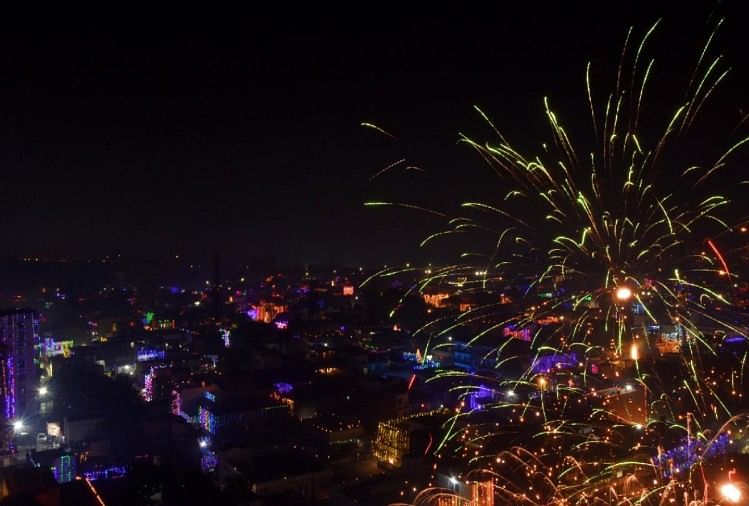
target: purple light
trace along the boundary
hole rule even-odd
[[[558,353],[554,354],[537,357],[532,364],[532,369],[535,374],[546,373],[560,367],[576,367],[579,362],[575,353]]]
[[[652,458],[654,464],[662,469],[664,476],[670,476],[672,468],[677,469],[688,469],[700,459],[705,460],[727,453],[732,440],[728,434],[723,433],[716,438],[710,447],[707,447],[705,442],[693,439],[684,438],[684,444],[663,452],[659,455]]]
[[[172,393],[172,399],[171,410],[173,414],[178,416],[182,416],[182,401],[180,392],[173,390]]]
[[[481,409],[481,404],[477,401],[480,399],[492,399],[494,395],[494,390],[482,385],[475,388],[477,389],[473,391],[468,395],[468,402],[467,404],[470,409]]]
[[[503,332],[504,337],[512,337],[520,340],[527,341],[531,341],[531,330],[528,326],[520,329],[515,328],[518,326],[511,324],[504,327]]]
[[[4,374],[6,375],[5,381],[2,383],[7,384],[7,389],[5,403],[5,417],[9,420],[15,418],[15,409],[16,405],[15,392],[15,373],[14,360],[11,354],[9,355],[6,361]]]
[[[727,336],[724,340],[725,343],[733,344],[746,342],[747,338],[743,336],[739,335],[733,335],[731,336]]]
[[[218,460],[215,454],[212,451],[208,450],[202,453],[200,465],[203,472],[208,472],[213,471],[218,464]]]
[[[280,383],[275,383],[274,386],[279,393],[282,394],[286,394],[290,393],[293,389],[293,385],[290,384],[285,382],[278,382]]]
[[[210,411],[206,410],[203,406],[199,406],[198,421],[199,425],[203,427],[209,433],[213,434],[216,428],[215,417]]]

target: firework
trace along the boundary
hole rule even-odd
[[[461,346],[486,350],[477,370],[439,372],[431,381],[444,381],[462,402],[433,451],[442,464],[455,462],[489,474],[494,496],[509,504],[657,504],[675,500],[698,505],[717,497],[728,459],[745,445],[744,395],[749,319],[736,309],[734,284],[739,280],[719,246],[740,228],[729,223],[730,198],[710,191],[749,138],[734,139],[707,164],[684,160],[684,139],[699,121],[700,112],[726,75],[721,57],[709,57],[715,30],[699,55],[683,100],[662,123],[659,136],[641,134],[654,60],[646,58],[648,41],[659,23],[654,24],[637,42],[632,28],[627,34],[612,92],[599,104],[588,64],[585,74],[590,134],[567,131],[546,97],[543,102],[551,137],[531,156],[514,147],[482,110],[476,109],[493,131],[494,140],[481,142],[463,135],[460,140],[475,150],[498,175],[505,190],[499,202],[465,201],[458,216],[406,203],[373,202],[368,205],[422,209],[447,220],[448,227],[423,239],[422,246],[450,237],[476,233],[490,238],[491,250],[463,252],[460,262],[439,268],[384,269],[374,277],[426,272],[406,294],[426,293],[438,286],[453,298],[481,299],[456,316],[447,313],[427,323],[415,333],[425,341],[424,353]],[[448,505],[449,492],[432,488],[418,500]],[[472,337],[459,344],[447,338],[458,329],[469,329]],[[401,159],[380,170],[375,177],[408,165]],[[737,493],[732,485],[724,490],[730,499]],[[488,391],[481,403],[474,402],[478,393]]]

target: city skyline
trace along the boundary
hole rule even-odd
[[[207,10],[125,11],[95,22],[36,19],[33,31],[19,18],[7,17],[0,53],[0,175],[0,487],[0,504],[58,506],[314,506],[625,506],[746,504],[749,500],[749,275],[749,149],[749,68],[744,63],[749,40],[738,1],[681,8],[637,2],[433,7],[412,10],[380,4],[333,8],[255,7],[251,16]]]

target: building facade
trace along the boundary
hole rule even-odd
[[[7,391],[3,415],[9,420],[25,414],[30,414],[33,410],[36,393],[37,379],[35,360],[36,346],[39,342],[38,326],[39,322],[37,312],[31,309],[0,310],[0,342],[8,347],[4,362],[4,369],[7,376]]]

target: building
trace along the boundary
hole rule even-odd
[[[77,458],[71,451],[59,448],[55,449],[40,451],[32,451],[27,456],[28,461],[33,467],[40,468],[47,468],[51,470],[57,483],[67,483],[72,481],[76,474],[76,466]]]
[[[12,356],[10,348],[7,345],[0,343],[0,413],[8,419],[13,417],[9,415],[13,410],[15,403],[14,379],[12,375]]]
[[[440,494],[434,497],[435,501],[431,503],[439,506],[495,506],[495,487],[492,479],[487,479],[476,481],[462,481],[452,477],[441,475],[438,480],[438,486],[450,492],[447,494]]]
[[[374,446],[374,456],[383,467],[390,468],[403,468],[410,455],[419,458],[428,453],[434,443],[441,435],[442,425],[446,418],[447,410],[440,409],[431,411],[420,412],[390,420],[386,420],[379,423]]]
[[[261,497],[273,497],[277,499],[276,504],[285,504],[322,501],[329,497],[329,483],[332,477],[332,471],[310,456],[298,450],[254,454],[250,451],[242,449],[231,449],[220,454],[219,481],[224,484],[226,480],[239,479],[253,493]]]
[[[9,395],[6,401],[4,414],[6,418],[11,419],[24,414],[31,414],[33,410],[33,400],[36,394],[37,378],[35,367],[35,360],[36,346],[40,343],[38,329],[38,316],[35,310],[26,308],[0,311],[0,342],[8,347],[9,351],[4,366],[7,372],[9,384]]]

